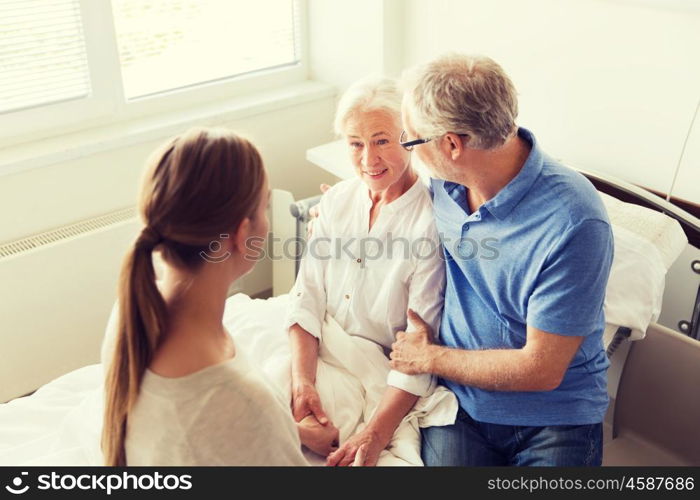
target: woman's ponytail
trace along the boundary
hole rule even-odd
[[[156,285],[156,277],[152,259],[153,249],[163,240],[153,228],[146,227],[136,241],[132,250],[127,256],[122,269],[119,287],[119,314],[118,331],[113,361],[107,375],[105,386],[105,416],[102,437],[102,448],[107,466],[126,466],[125,444],[127,417],[136,401],[143,375],[155,351],[161,333],[165,330],[167,317],[165,303]]]

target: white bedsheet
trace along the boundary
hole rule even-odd
[[[103,414],[102,364],[95,364],[73,371],[50,382],[31,395],[0,406],[0,465],[66,466],[103,465],[99,444]],[[369,341],[347,336],[331,318],[327,318],[323,329],[324,340],[317,378],[319,392],[329,416],[341,431],[341,439],[345,439],[362,426],[374,410],[384,388],[388,371],[388,361],[378,346]],[[289,344],[283,326],[286,296],[265,300],[253,300],[241,293],[228,299],[224,321],[236,343],[270,378],[272,385],[289,397],[291,390],[289,375],[290,357]],[[453,422],[457,411],[457,402],[453,394],[443,388],[430,397],[421,399],[399,428],[388,450],[380,456],[380,465],[420,465],[420,442],[418,426],[445,425]],[[321,464],[324,460],[310,452],[306,453],[311,463]]]
[[[0,465],[59,466],[103,465],[99,444],[102,422],[102,366],[97,364],[81,368],[60,377],[42,387],[30,396],[17,399],[0,406]]]

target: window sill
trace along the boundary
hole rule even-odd
[[[317,82],[308,81],[277,89],[185,109],[181,109],[125,122],[24,143],[5,148],[0,151],[0,176],[43,167],[137,144],[165,138],[176,134],[191,126],[216,126],[246,117],[260,114],[287,107],[336,95],[336,89],[332,86]]]

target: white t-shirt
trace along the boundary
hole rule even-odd
[[[173,378],[159,376],[149,370],[145,372],[137,401],[128,418],[125,444],[127,466],[204,466],[211,465],[234,466],[304,466],[308,464],[302,453],[297,429],[293,421],[289,405],[265,380],[258,370],[248,363],[244,352],[239,349],[233,359],[208,367],[186,376]],[[115,306],[105,340],[103,355],[112,352],[115,334]]]
[[[445,271],[442,249],[434,221],[431,198],[427,187],[419,180],[397,199],[382,208],[371,229],[369,229],[369,214],[372,204],[367,186],[357,177],[337,183],[320,200],[320,215],[314,222],[313,230],[294,287],[290,293],[290,305],[286,323],[287,328],[296,323],[313,335],[321,339],[321,326],[326,312],[332,315],[346,332],[376,342],[388,352],[398,330],[410,331],[412,327],[407,321],[407,308],[412,308],[430,325],[437,337],[444,297]],[[420,396],[427,396],[434,389],[434,379],[429,375],[407,375],[397,371],[390,371],[387,384]]]

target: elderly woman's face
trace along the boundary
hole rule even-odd
[[[344,135],[348,145],[352,161],[358,175],[367,185],[371,191],[383,191],[402,178],[410,165],[410,153],[400,146],[399,141],[401,132],[400,125],[392,114],[383,110],[373,110],[355,113],[348,118],[345,125]]]

